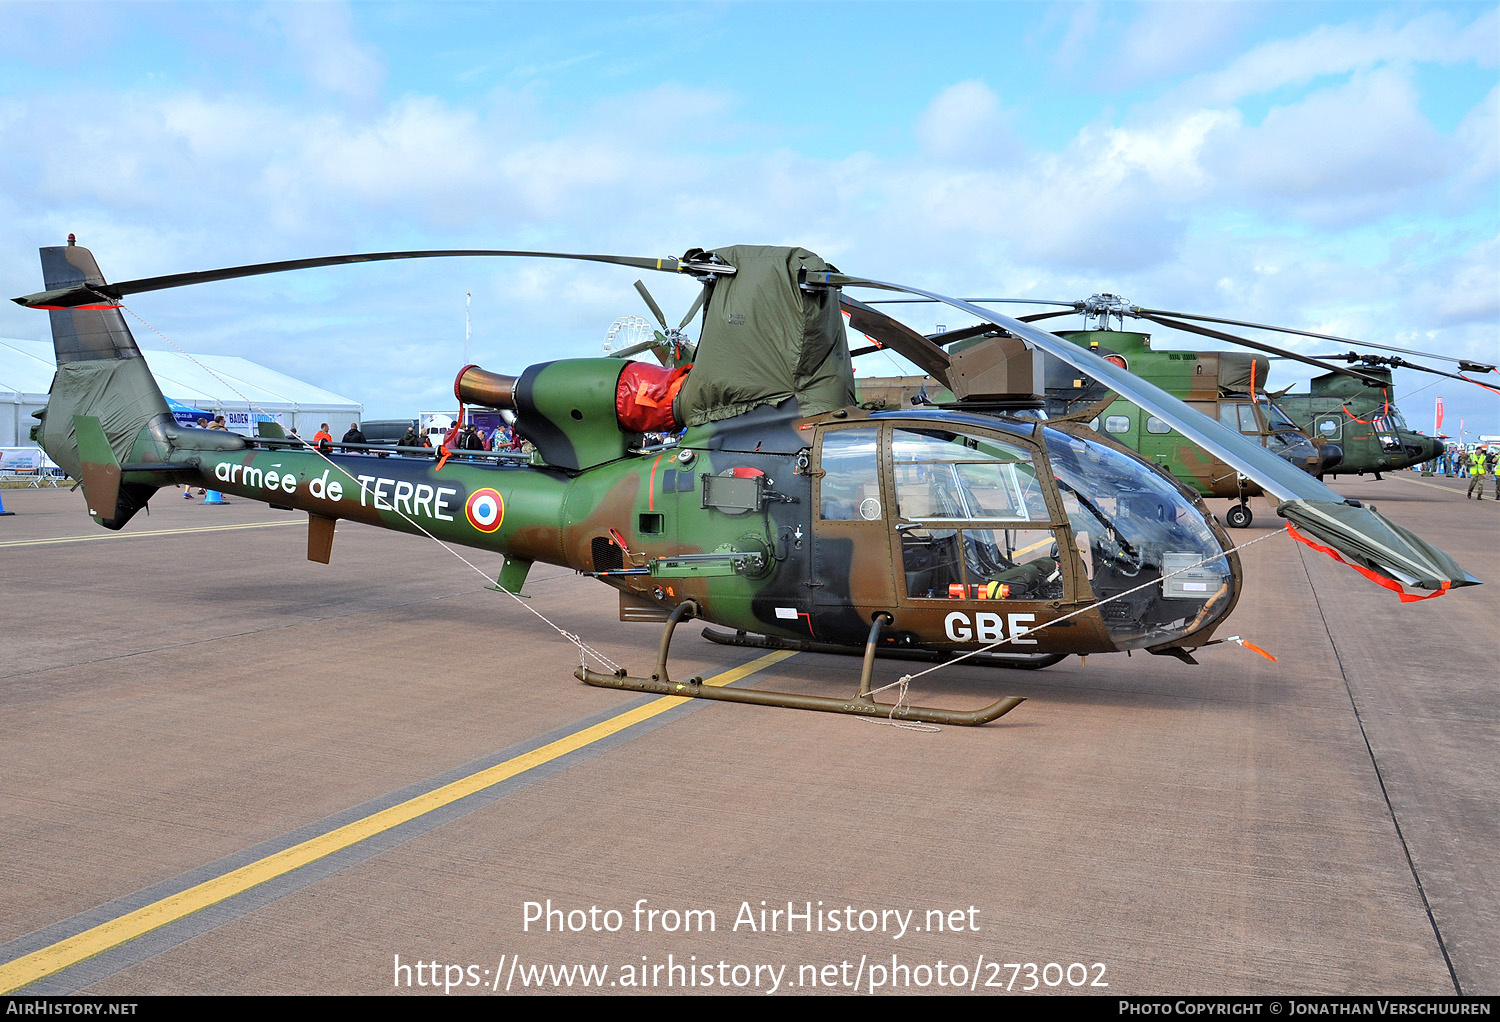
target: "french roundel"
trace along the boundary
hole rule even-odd
[[[504,516],[504,500],[496,490],[489,488],[475,490],[469,497],[465,506],[465,513],[468,521],[477,530],[484,533],[493,533],[501,526]]]

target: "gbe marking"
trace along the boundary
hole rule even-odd
[[[1008,633],[1012,644],[1038,644],[1037,640],[1017,637],[1031,631],[1030,622],[1035,621],[1035,615],[1014,613],[1006,615],[989,612],[979,612],[973,615],[963,612],[951,612],[945,618],[946,635],[953,641],[977,641],[989,643],[1006,639],[1005,628],[1008,618]]]

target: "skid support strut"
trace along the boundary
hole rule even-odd
[[[697,615],[699,607],[692,601],[686,601],[674,608],[668,618],[660,644],[655,672],[648,678],[633,678],[622,670],[615,674],[601,674],[581,666],[575,670],[575,676],[592,686],[663,695],[715,700],[958,726],[971,726],[987,723],[1005,714],[1023,701],[1022,697],[1007,697],[980,709],[969,711],[879,703],[874,700],[871,689],[877,643],[882,629],[893,622],[891,615],[882,612],[874,616],[865,649],[858,693],[850,700],[748,688],[705,686],[700,676],[684,682],[674,682],[669,678],[666,662],[673,633],[680,620]]]

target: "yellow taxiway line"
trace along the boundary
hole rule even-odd
[[[9,993],[280,876],[592,744],[689,701],[688,697],[665,696],[518,756],[184,890],[0,966],[0,995]],[[796,651],[776,651],[705,681],[705,685],[726,686],[794,655]]]
[[[21,540],[0,542],[0,548],[81,542],[121,538],[174,535],[216,531],[223,531],[302,524],[301,519],[283,521],[197,527],[135,532],[106,532],[89,535]]]
[[[1440,485],[1433,483],[1424,482],[1418,479],[1404,478],[1396,476],[1403,481],[1425,486],[1431,488],[1438,489],[1451,494],[1456,494],[1458,491],[1456,487],[1449,487]]]

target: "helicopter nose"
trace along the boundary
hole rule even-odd
[[[1319,451],[1322,456],[1322,470],[1326,471],[1340,464],[1344,456],[1341,446],[1336,444],[1323,444],[1319,446]]]
[[[1267,447],[1284,460],[1309,474],[1316,475],[1323,470],[1321,466],[1322,454],[1309,438],[1298,432],[1287,430],[1272,432],[1267,439]]]

